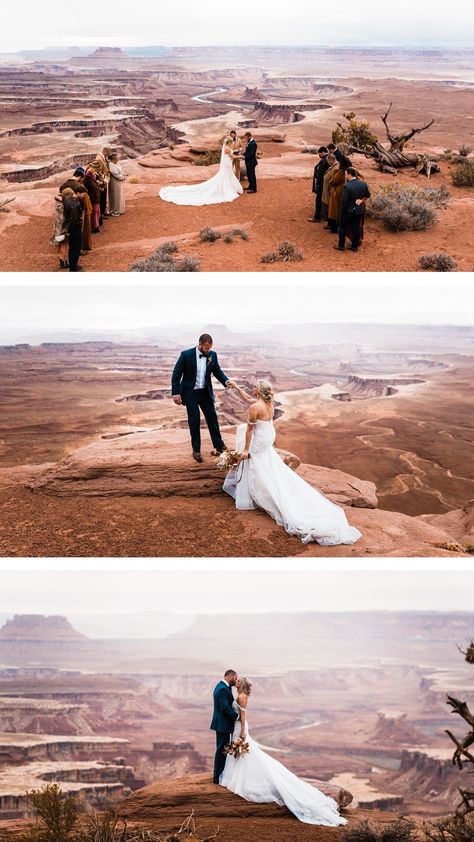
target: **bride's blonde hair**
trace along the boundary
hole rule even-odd
[[[271,403],[274,399],[274,396],[272,384],[268,381],[264,379],[260,379],[255,382],[255,387],[259,396],[267,403]]]
[[[242,692],[249,696],[251,692],[252,683],[245,677],[243,677],[239,676],[239,682],[240,686],[239,689],[239,693]]]

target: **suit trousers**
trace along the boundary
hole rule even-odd
[[[77,224],[70,227],[68,237],[68,252],[69,272],[76,272],[81,251],[82,239],[82,224]]]
[[[102,216],[106,213],[107,205],[108,187],[106,184],[105,189],[101,191],[100,196],[100,216],[102,219]]]
[[[325,214],[324,212],[322,200],[323,189],[323,185],[316,184],[316,188],[315,205],[315,210],[314,219],[319,220],[323,219],[327,217],[327,211]]]
[[[351,246],[352,248],[357,249],[360,242],[362,215],[351,215],[350,219],[347,214],[341,216],[338,229],[339,235],[339,247],[341,248],[345,247],[345,243],[348,227],[350,222],[352,235]]]
[[[257,191],[256,170],[256,162],[246,162],[246,168],[248,181],[249,185],[249,189]]]
[[[195,389],[186,399],[186,407],[193,451],[200,452],[201,448],[200,420],[201,421],[200,410],[204,415],[214,448],[220,451],[226,448],[221,436],[216,412],[214,402],[207,388]]]
[[[219,779],[225,767],[226,756],[224,753],[224,749],[231,741],[231,732],[222,732],[216,731],[216,750],[214,763],[213,780],[215,784],[219,784]]]

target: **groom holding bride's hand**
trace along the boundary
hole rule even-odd
[[[226,388],[235,386],[233,381],[229,380],[219,366],[217,355],[212,349],[213,339],[209,334],[202,334],[199,338],[197,347],[182,351],[173,370],[172,379],[172,396],[175,404],[186,406],[192,445],[193,457],[197,462],[202,462],[200,424],[201,420],[200,411],[203,412],[209,431],[214,449],[211,455],[218,455],[227,449],[221,435],[215,405],[215,398],[213,390],[211,375],[215,376]]]

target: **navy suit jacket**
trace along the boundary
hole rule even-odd
[[[233,697],[231,689],[225,682],[221,680],[214,689],[213,696],[214,709],[210,729],[223,733],[232,733],[238,715],[232,707]]]
[[[363,215],[365,210],[364,206],[359,206],[361,210],[357,210],[356,201],[358,199],[370,198],[370,192],[367,183],[360,179],[354,178],[345,183],[342,196],[341,217],[345,218],[349,217],[352,213],[356,213],[358,215]]]
[[[172,378],[172,395],[181,395],[183,405],[186,405],[186,401],[191,395],[195,387],[197,372],[196,347],[181,352],[173,371]],[[211,377],[212,373],[225,387],[225,382],[229,379],[221,369],[218,362],[217,355],[214,351],[210,351],[207,358],[206,363],[205,388],[207,388],[212,399],[215,400]]]
[[[253,139],[250,140],[245,149],[244,155],[245,163],[256,166],[258,164],[257,155],[257,142]]]

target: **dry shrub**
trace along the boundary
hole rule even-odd
[[[401,818],[389,825],[377,826],[370,823],[366,820],[356,826],[346,829],[343,834],[343,838],[344,842],[418,842],[419,838],[415,823],[405,818]]]
[[[466,186],[470,187],[474,186],[474,160],[466,160],[457,165],[451,172],[451,177],[452,181],[455,186]]]
[[[433,253],[423,255],[418,258],[418,261],[422,269],[429,271],[446,272],[453,272],[457,270],[457,265],[453,258],[444,253]]]
[[[74,842],[76,838],[75,832],[79,811],[77,799],[63,793],[58,783],[45,784],[41,789],[34,789],[27,792],[28,800],[33,808],[40,823],[28,829],[26,839],[32,842]]]
[[[224,237],[223,239],[225,243],[229,244],[234,242],[234,237],[230,234],[232,233],[227,233]]]
[[[230,231],[231,236],[236,237],[240,237],[242,240],[247,241],[251,238],[250,237],[248,233],[245,229],[235,228]]]
[[[469,145],[462,141],[459,145],[458,151],[460,156],[463,157],[468,157],[473,150],[473,147]]]
[[[464,656],[466,662],[472,665],[474,665],[474,641],[471,641],[467,647],[466,650],[460,650]]]
[[[471,842],[474,838],[474,815],[462,816],[454,813],[454,815],[440,819],[424,827],[425,833],[425,839],[429,842]]]
[[[201,242],[206,242],[213,243],[217,241],[221,237],[221,233],[217,230],[209,226],[202,229],[199,233],[199,237]]]
[[[140,182],[140,180],[138,176],[133,176],[128,179],[129,183],[134,184],[139,184]]]
[[[304,154],[311,154],[315,155],[318,151],[318,147],[312,146],[304,146],[300,151]]]
[[[278,259],[278,255],[274,252],[267,252],[261,257],[260,261],[265,264],[273,263],[277,261]]]
[[[220,163],[221,155],[221,149],[213,149],[204,154],[199,156],[194,162],[194,165],[199,166],[209,166],[215,164]]]
[[[150,256],[138,260],[131,264],[128,271],[133,272],[191,272],[200,271],[200,265],[198,256],[186,256],[179,260],[174,258],[173,255],[178,249],[177,244],[170,242],[165,244],[156,250]]]
[[[388,185],[382,185],[375,197],[370,203],[368,213],[377,219],[381,220],[387,229],[394,231],[415,231],[426,230],[434,224],[437,218],[434,208],[446,203],[446,189],[433,188],[423,189],[410,185],[396,183]]]
[[[297,262],[303,260],[303,255],[295,244],[288,241],[281,241],[278,247],[278,251],[279,259],[285,262]]]

